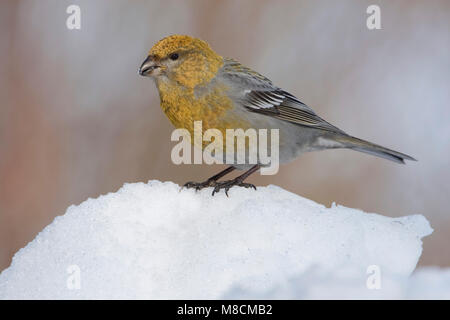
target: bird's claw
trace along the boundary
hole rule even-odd
[[[221,182],[216,182],[216,184],[212,192],[212,197],[216,193],[217,193],[222,189],[224,189],[226,195],[228,198],[228,192],[232,187],[237,186],[247,188],[252,188],[256,191],[256,186],[252,184],[243,182],[238,179],[232,179],[234,180],[230,180]]]
[[[202,182],[195,182],[191,181],[184,184],[182,188],[194,189],[197,191],[209,187],[213,187],[212,196],[213,196],[217,193],[222,189],[224,189],[226,195],[229,197],[228,192],[232,187],[237,186],[247,188],[252,188],[256,191],[256,186],[252,184],[243,182],[238,179],[231,179],[233,180],[221,181],[221,182],[214,180],[209,180]]]
[[[204,188],[211,187],[211,186],[214,187],[217,182],[213,180],[207,180],[203,182],[196,182],[190,181],[184,184],[182,188],[193,189],[194,189],[197,191],[198,191]]]

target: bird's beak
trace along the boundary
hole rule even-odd
[[[153,56],[148,56],[144,61],[140,67],[138,71],[140,76],[152,76],[152,72],[156,69],[160,68],[161,67],[157,64],[155,62],[152,57]]]

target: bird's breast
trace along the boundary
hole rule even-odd
[[[199,94],[195,92],[191,89],[178,86],[172,86],[165,84],[158,84],[161,107],[163,111],[176,128],[184,128],[188,130],[192,137],[194,132],[194,121],[202,121],[202,133],[209,129],[219,129],[225,137],[226,129],[236,129],[240,128],[245,129],[249,128],[250,124],[239,116],[239,113],[235,112],[235,106],[232,100],[227,94],[227,88],[223,85],[218,85]]]

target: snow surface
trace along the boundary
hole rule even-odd
[[[210,189],[200,191],[186,190],[171,182],[151,181],[147,184],[142,183],[126,184],[117,192],[88,200],[77,206],[71,206],[64,215],[58,217],[31,242],[14,256],[11,266],[0,274],[0,299],[142,299],[295,298],[450,298],[450,270],[425,269],[410,276],[415,268],[422,251],[422,237],[431,234],[432,230],[427,220],[421,215],[392,218],[335,205],[329,208],[274,186],[259,187],[257,191],[240,188],[231,189],[228,198],[222,192],[212,197]],[[381,289],[368,289],[366,282],[369,276],[366,268],[375,264],[381,272]],[[74,279],[79,280],[80,287],[73,287]]]

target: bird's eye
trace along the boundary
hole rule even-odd
[[[178,53],[173,53],[170,55],[170,59],[173,60],[177,60],[179,57]]]

